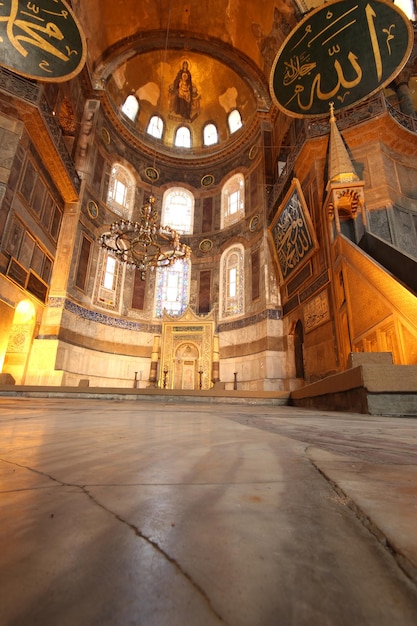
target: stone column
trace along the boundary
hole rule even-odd
[[[157,371],[159,356],[160,335],[155,335],[154,337],[152,350],[151,359],[150,371],[149,380],[150,386],[157,386]]]
[[[219,372],[219,338],[216,334],[213,338],[213,345],[212,368],[212,382],[215,383],[220,381]]]

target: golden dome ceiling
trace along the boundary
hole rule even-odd
[[[220,145],[229,138],[227,114],[236,107],[241,114],[244,132],[257,111],[266,111],[270,109],[269,74],[274,58],[285,38],[303,14],[312,7],[323,3],[319,0],[264,0],[260,3],[254,0],[158,0],[88,0],[73,0],[72,5],[87,38],[87,66],[95,88],[104,89],[118,111],[128,94],[136,94],[140,104],[139,114],[135,122],[135,129],[146,143],[146,128],[151,115],[158,115],[164,120],[165,130],[163,141],[165,146],[172,146],[175,130],[182,121],[191,127],[193,148],[203,147],[202,130],[205,124],[211,122],[218,127]],[[187,67],[193,86],[192,111],[185,112],[176,107],[172,97],[174,81],[181,67]]]
[[[226,139],[227,113],[237,107],[244,120],[249,121],[257,111],[257,102],[252,89],[243,79],[224,64],[206,55],[189,51],[167,51],[164,61],[159,53],[151,52],[136,55],[118,68],[107,81],[107,91],[117,107],[120,108],[128,94],[135,94],[141,105],[135,125],[139,133],[145,133],[150,118],[155,114],[161,117],[167,126],[164,136],[164,144],[173,145],[174,138],[173,133],[182,123],[192,127],[195,146],[195,138],[202,138],[203,126],[210,121],[218,127],[220,143]],[[190,101],[178,100],[175,95],[175,86],[183,73],[191,78],[192,92]],[[180,102],[186,102],[183,107]]]

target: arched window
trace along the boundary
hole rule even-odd
[[[224,252],[221,258],[221,278],[220,301],[221,317],[224,318],[240,315],[244,313],[244,247],[240,244],[235,244]]]
[[[216,144],[218,141],[218,132],[216,127],[214,123],[209,123],[204,126],[203,135],[203,141],[204,145],[208,146]]]
[[[415,19],[415,9],[413,5],[413,0],[394,0],[394,4],[396,4],[405,14],[409,19],[414,21]]]
[[[232,134],[238,130],[242,127],[242,121],[240,113],[236,108],[229,113],[228,118],[228,124],[230,133]]]
[[[139,110],[139,102],[136,96],[130,93],[125,100],[121,108],[122,113],[132,121],[135,121]]]
[[[182,234],[192,234],[193,230],[194,204],[194,195],[186,189],[177,187],[179,188],[172,188],[164,193],[161,223],[165,226],[170,226]]]
[[[135,183],[132,174],[123,166],[117,163],[112,167],[109,183],[107,198],[107,205],[116,213],[127,219],[129,219],[134,205]]]
[[[165,309],[169,315],[179,315],[183,313],[187,307],[189,299],[189,290],[190,260],[178,260],[173,266],[162,268],[158,268],[156,276],[155,303],[155,317],[162,317]]]
[[[244,178],[242,174],[236,174],[226,182],[222,189],[221,204],[221,228],[225,228],[238,221],[244,217]]]
[[[116,259],[110,256],[107,256],[104,272],[103,281],[103,287],[109,290],[114,290],[114,285],[116,266]]]
[[[155,116],[152,116],[149,122],[147,129],[147,133],[149,134],[157,139],[161,139],[162,137],[164,126],[162,119],[158,116],[154,115]]]
[[[93,301],[96,306],[108,310],[120,312],[121,306],[121,300],[122,286],[125,266],[110,254],[101,249],[100,250],[97,267],[97,271],[93,295]]]
[[[189,127],[183,126],[177,129],[175,136],[174,144],[176,147],[189,148],[191,147],[191,133]]]

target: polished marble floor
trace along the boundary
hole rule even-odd
[[[287,407],[245,406],[91,400],[0,398],[0,625],[5,626],[337,626],[414,626],[417,622],[417,422],[413,420],[306,411]]]

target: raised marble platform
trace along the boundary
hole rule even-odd
[[[195,402],[257,405],[272,405],[281,406],[288,405],[290,393],[286,392],[247,391],[218,389],[204,390],[174,390],[154,388],[139,389],[135,388],[115,388],[91,387],[84,385],[73,387],[10,385],[0,385],[0,396],[21,397],[35,397],[114,400],[155,401],[161,401],[165,403]]]
[[[175,390],[155,388],[122,388],[90,387],[88,379],[82,379],[78,387],[15,385],[9,382],[5,384],[0,378],[0,396],[60,398],[147,401],[158,401],[166,403],[208,403],[283,406],[287,405],[325,411],[345,411],[372,415],[401,416],[417,417],[417,365],[393,365],[391,353],[352,353],[349,357],[347,370],[313,383],[304,386],[291,392],[230,390],[219,387],[208,390]]]
[[[349,358],[349,368],[342,372],[305,386],[292,392],[290,402],[293,406],[326,410],[347,411],[374,415],[403,416],[417,417],[417,365],[393,365],[391,353],[352,353]]]

